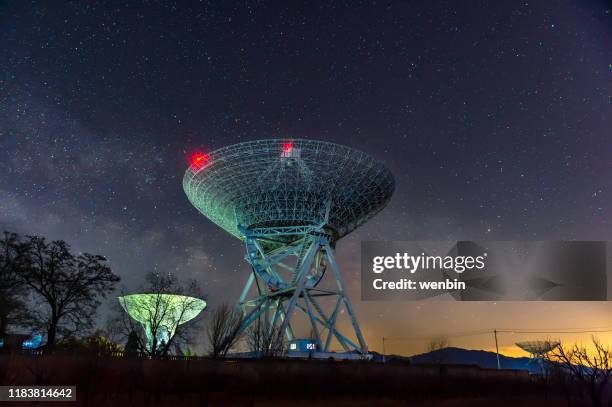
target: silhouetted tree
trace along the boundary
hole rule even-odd
[[[432,362],[437,364],[441,364],[446,362],[446,356],[443,351],[443,350],[449,346],[448,338],[442,336],[433,339],[429,342],[427,350],[429,352]]]
[[[612,354],[608,345],[603,345],[601,341],[593,336],[592,338],[593,350],[590,354],[584,345],[575,344],[571,347],[566,347],[562,345],[556,346],[550,351],[544,355],[545,360],[551,363],[558,365],[569,374],[571,378],[575,379],[588,394],[593,407],[600,407],[602,404],[604,391],[608,387],[612,373]]]
[[[27,262],[27,246],[20,238],[17,234],[4,231],[0,242],[0,335],[6,334],[9,326],[24,325],[29,322],[29,317],[25,305],[25,297],[27,296],[25,285],[19,277],[19,272]]]
[[[215,358],[220,357],[225,357],[231,348],[237,343],[240,338],[240,330],[243,320],[243,313],[238,309],[225,303],[220,305],[211,313],[209,321],[207,325],[206,334],[208,340],[209,352],[210,356]]]
[[[44,304],[36,315],[38,326],[46,330],[47,336],[46,348],[50,350],[54,348],[59,334],[66,335],[91,328],[94,324],[94,318],[101,299],[111,292],[120,279],[105,263],[106,259],[102,256],[85,253],[73,255],[68,244],[62,240],[47,242],[43,237],[29,236],[27,240],[27,264],[18,271],[19,279],[32,290],[36,298]]]
[[[124,349],[124,355],[127,356],[138,356],[140,352],[137,332],[133,330],[134,331],[131,331],[128,337],[127,342]]]
[[[249,351],[254,353],[259,357],[274,357],[283,355],[287,349],[287,343],[285,333],[280,331],[280,327],[278,324],[272,327],[263,320],[263,317],[259,317],[246,329],[246,336],[247,344]]]
[[[146,317],[146,321],[151,330],[152,342],[148,347],[146,336],[141,323],[134,320],[125,312],[118,308],[118,315],[108,323],[113,326],[126,338],[133,331],[138,333],[137,338],[140,351],[148,355],[154,356],[167,355],[171,349],[176,349],[191,341],[198,326],[200,320],[199,316],[186,323],[178,324],[185,316],[199,309],[200,300],[203,296],[199,285],[195,279],[183,284],[176,276],[169,274],[148,273],[145,278],[147,282],[141,292],[152,295],[147,299],[131,305],[135,313]],[[168,302],[163,297],[167,294],[182,295],[187,297],[178,301]],[[169,334],[167,340],[159,339],[162,332]],[[173,332],[167,332],[167,323],[173,326]]]

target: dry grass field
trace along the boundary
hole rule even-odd
[[[411,365],[403,363],[380,363],[364,361],[326,361],[271,359],[264,360],[162,359],[99,357],[88,355],[54,355],[37,356],[14,354],[0,354],[0,385],[77,385],[77,402],[70,405],[87,406],[226,406],[230,405],[243,406],[368,406],[372,405],[389,406],[405,405],[416,406],[523,406],[567,406],[567,402],[558,386],[530,378],[525,371],[481,369],[475,366],[449,365]],[[38,405],[50,406],[68,404],[44,402]],[[21,407],[25,403],[13,403]]]

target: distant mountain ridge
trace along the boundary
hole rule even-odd
[[[408,357],[396,355],[387,355],[385,359],[388,361],[395,360],[402,360],[417,364],[423,363],[424,364],[455,364],[476,365],[483,368],[493,369],[497,369],[497,358],[496,353],[480,350],[471,350],[453,347],[450,347]],[[521,357],[517,358],[507,356],[499,355],[501,369],[510,369],[527,370],[533,373],[540,373],[540,367],[538,363],[527,357]],[[382,360],[382,355],[376,354],[374,360]]]

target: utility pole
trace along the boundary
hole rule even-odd
[[[499,351],[498,344],[497,331],[498,330],[494,329],[494,333],[496,349],[497,363],[497,369],[499,370],[501,369],[500,364]]]
[[[382,360],[384,364],[386,362],[385,351],[385,338],[383,335],[382,340]]]

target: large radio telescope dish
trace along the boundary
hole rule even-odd
[[[256,321],[263,322],[266,332],[279,332],[272,347],[280,347],[283,335],[292,340],[294,336],[292,315],[301,312],[310,326],[318,350],[328,352],[332,338],[348,352],[366,353],[367,349],[349,300],[334,255],[334,243],[371,218],[389,202],[395,186],[394,178],[384,164],[365,153],[339,144],[305,139],[267,139],[240,143],[195,156],[183,179],[183,187],[191,203],[210,220],[244,242],[252,272],[242,292],[238,305],[244,312],[243,331]],[[335,323],[343,313],[350,319],[356,341],[340,332]],[[333,280],[328,278],[331,287],[325,287],[324,276],[331,274]],[[326,307],[321,303],[326,299],[334,299]]]
[[[334,240],[341,238],[368,220],[384,207],[390,199],[394,189],[394,179],[390,171],[380,162],[361,151],[334,143],[313,140],[295,139],[291,140],[267,139],[240,143],[219,149],[202,156],[187,169],[183,181],[184,189],[191,203],[204,215],[222,228],[240,239],[245,239],[240,226],[247,228],[317,225],[323,224]]]
[[[531,341],[517,342],[516,345],[523,350],[530,354],[530,358],[528,364],[529,365],[532,361],[536,361],[539,364],[541,371],[542,376],[547,374],[547,370],[544,363],[544,359],[547,353],[548,353],[560,346],[560,341],[537,340],[539,341]]]
[[[540,357],[553,350],[560,346],[560,342],[556,341],[525,341],[523,342],[517,342],[516,345],[520,348],[532,355],[534,357]]]

